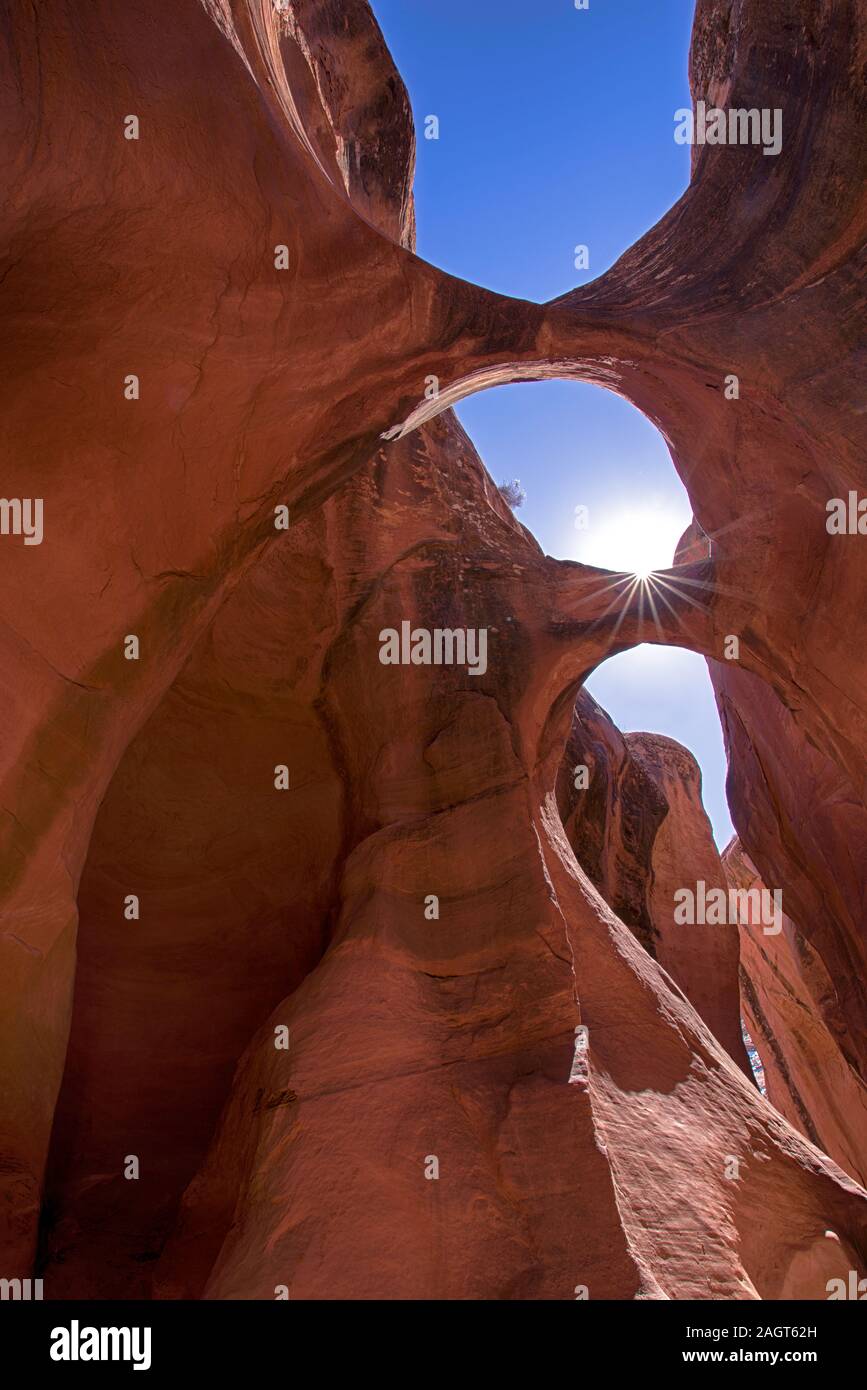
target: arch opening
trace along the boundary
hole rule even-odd
[[[493,478],[521,521],[549,556],[632,576],[641,586],[650,618],[672,595],[666,582],[651,576],[674,565],[678,542],[693,522],[692,506],[663,436],[641,411],[611,391],[572,380],[500,388],[464,401],[457,413]],[[587,679],[586,688],[624,733],[644,731],[685,742],[701,768],[703,797],[720,853],[734,835],[725,790],[727,763],[717,705],[705,659],[685,647],[643,643],[607,658]]]
[[[684,744],[684,723],[702,678],[707,682],[710,713],[716,715],[702,658],[678,648],[635,649],[606,659],[578,692],[556,787],[557,806],[566,836],[578,863],[610,907],[649,953],[677,984],[720,1043],[748,1078],[755,1076],[744,1037],[740,993],[740,923],[730,915],[730,885],[724,860],[705,806],[702,769],[694,752]],[[647,659],[682,662],[689,676],[674,683],[674,709],[665,704],[666,677],[662,676],[656,707],[634,667]],[[718,720],[715,731],[723,768],[725,763]],[[730,824],[721,787],[726,833]],[[685,702],[679,719],[675,709],[680,698]],[[706,740],[712,723],[706,718],[703,735]]]

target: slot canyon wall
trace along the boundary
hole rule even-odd
[[[823,1007],[834,995],[834,986],[820,955],[785,913],[782,934],[764,934],[754,913],[739,926],[743,1013],[750,1035],[762,1055],[768,1097],[777,1109],[864,1185],[867,1175],[864,1156],[865,1088],[823,1019]],[[724,860],[729,882],[748,890],[763,886],[751,861],[736,838],[725,851]]]
[[[672,739],[657,734],[622,734],[586,690],[580,692],[557,781],[558,806],[566,833],[577,860],[606,901],[647,950],[675,980],[709,1028],[750,1078],[752,1072],[741,1035],[739,993],[739,943],[737,931],[726,931],[714,924],[694,922],[687,929],[675,919],[677,889],[701,880],[711,892],[729,885],[701,799],[701,773],[693,755]],[[575,774],[578,768],[587,768],[587,788]]]
[[[679,204],[602,278],[548,305],[507,299],[452,278],[415,257],[410,104],[366,0],[3,1],[2,41],[4,495],[44,498],[44,543],[0,537],[0,665],[8,719],[1,757],[0,1268],[7,1277],[43,1272],[46,1297],[270,1298],[532,1298],[824,1298],[830,1277],[867,1276],[864,1091],[867,1070],[864,567],[862,538],[827,534],[826,502],[863,486],[864,144],[850,137],[863,121],[867,7],[855,0],[697,0],[690,73],[694,97],[784,110],[782,154],[704,146]],[[547,375],[589,380],[627,396],[662,430],[712,553],[687,539],[649,597],[630,577],[547,558],[503,502],[449,406],[486,385]],[[694,763],[671,739],[620,733],[580,687],[601,660],[645,640],[686,646],[708,658],[726,734],[736,844],[719,860],[702,811]],[[678,927],[669,911],[674,884],[781,886],[786,929]],[[380,633],[403,624],[487,630],[486,668],[382,664]],[[741,1011],[768,1070],[768,1100],[755,1087],[740,1037]],[[585,794],[571,782],[576,761],[595,771]]]

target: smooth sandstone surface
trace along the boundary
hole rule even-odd
[[[738,926],[695,921],[688,924],[676,921],[677,893],[685,889],[697,894],[700,881],[708,892],[727,886],[727,879],[701,799],[701,773],[693,755],[674,740],[658,734],[621,733],[587,691],[580,691],[557,783],[558,804],[565,831],[579,863],[607,902],[686,995],[709,1028],[750,1078],[752,1073],[742,1039],[740,1018]],[[575,777],[578,768],[586,768],[590,785],[582,791],[583,776]]]
[[[725,1050],[731,1000],[693,997],[664,971],[598,892],[568,844],[553,791],[579,685],[605,656],[643,640],[682,643],[721,665],[726,635],[740,635],[739,668],[724,667],[736,825],[764,881],[801,871],[797,922],[833,982],[822,1017],[862,1080],[865,1002],[862,827],[865,778],[864,564],[858,538],[827,535],[824,503],[864,481],[858,361],[866,151],[849,137],[863,111],[864,6],[698,2],[690,66],[694,94],[783,108],[783,154],[704,147],[683,200],[604,277],[548,306],[514,301],[453,279],[414,257],[410,106],[368,6],[239,0],[56,0],[42,8],[12,0],[2,13],[3,347],[4,494],[45,498],[44,544],[0,543],[0,666],[8,714],[2,758],[0,1247],[8,1274],[32,1267],[41,1209],[46,1295],[273,1298],[277,1284],[299,1297],[572,1297],[580,1284],[594,1297],[824,1298],[826,1279],[867,1268],[867,1198],[859,1186],[763,1099]],[[713,552],[665,573],[653,612],[625,577],[546,559],[504,506],[453,416],[436,412],[494,382],[560,374],[624,393],[662,429]],[[381,665],[378,633],[402,622],[489,629],[488,671]],[[127,893],[141,895],[140,921],[122,916]],[[122,1179],[127,1154],[141,1158],[139,1183]],[[723,379],[740,376],[740,400],[724,399]],[[139,636],[140,660],[123,659],[126,635]],[[293,526],[275,532],[275,507],[285,503]],[[140,377],[140,399],[124,399],[127,374]],[[808,787],[828,788],[818,816]]]
[[[742,1008],[750,1035],[762,1056],[768,1098],[780,1112],[863,1185],[867,1176],[863,1138],[867,1127],[867,1089],[825,1021],[828,1000],[834,993],[834,984],[820,956],[794,922],[784,913],[782,933],[770,934],[763,931],[754,910],[740,927]],[[760,890],[765,886],[736,838],[724,852],[723,861],[730,884],[748,891]]]

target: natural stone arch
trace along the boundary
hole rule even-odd
[[[824,537],[823,503],[859,479],[851,328],[863,306],[851,269],[863,224],[863,150],[854,142],[840,153],[838,133],[858,116],[857,53],[864,17],[849,0],[817,17],[803,0],[741,4],[724,34],[715,4],[697,6],[693,86],[762,87],[793,119],[769,201],[752,198],[753,162],[705,149],[688,196],[602,280],[552,306],[520,305],[441,275],[374,230],[375,207],[359,218],[299,136],[284,93],[268,87],[280,47],[260,8],[212,9],[138,0],[127,5],[55,6],[50,47],[40,44],[38,13],[25,5],[8,12],[4,64],[15,101],[8,123],[11,177],[17,189],[2,296],[13,354],[3,375],[11,476],[46,496],[48,514],[81,518],[60,549],[42,552],[39,581],[65,601],[61,619],[33,604],[6,549],[1,589],[12,595],[2,642],[10,686],[28,694],[20,703],[4,781],[7,862],[13,866],[4,900],[10,1001],[2,1039],[8,1096],[4,1191],[15,1210],[7,1236],[10,1273],[30,1258],[52,1108],[61,1076],[74,958],[74,895],[96,811],[125,746],[165,693],[208,623],[272,534],[273,505],[286,501],[301,519],[369,458],[381,435],[414,408],[428,373],[447,381],[500,363],[587,362],[589,371],[612,368],[634,402],[660,420],[688,470],[704,529],[749,545],[718,545],[718,586],[756,625],[750,649],[794,717],[781,739],[784,757],[819,746],[863,806],[864,665],[850,643],[862,610],[857,571]],[[821,943],[837,980],[852,981],[845,1014],[852,1038],[864,1037],[864,947],[850,927],[824,919]],[[132,171],[115,125],[131,89],[143,98],[141,156]],[[113,390],[133,357],[150,364],[134,431]],[[118,662],[119,640],[130,630],[143,633],[149,662],[134,674]],[[719,379],[733,368],[749,386],[740,415],[724,411]],[[95,496],[119,499],[111,517],[81,508],[80,478],[88,478]],[[289,237],[290,275],[276,279],[272,248]],[[42,385],[49,368],[64,390],[47,413]],[[71,292],[72,310],[60,334],[52,314]],[[152,248],[161,247],[162,289],[153,291]],[[185,115],[181,150],[168,111]],[[55,128],[65,130],[64,163],[56,159]],[[732,532],[750,494],[749,528]],[[165,73],[161,61],[169,43],[176,63]],[[564,585],[564,623],[576,594]],[[177,171],[167,200],[164,168]],[[148,460],[147,488],[134,462]],[[104,53],[98,70],[81,55]],[[340,275],[328,261],[339,246]]]
[[[652,1134],[700,1112],[704,1168],[716,1166],[698,1228],[712,1244],[721,1297],[749,1286],[738,1251],[739,1213],[727,1188],[722,1157],[734,1150],[749,1165],[751,1151],[732,1130],[731,1115],[747,1108],[755,1134],[775,1152],[757,1094],[594,891],[565,842],[552,796],[570,690],[586,665],[610,647],[610,629],[593,622],[605,573],[543,558],[506,509],[454,421],[446,415],[384,451],[281,552],[274,547],[220,613],[211,650],[196,658],[183,684],[208,709],[207,685],[219,668],[221,688],[244,677],[246,637],[278,607],[289,627],[272,660],[297,661],[294,624],[320,612],[330,615],[322,640],[309,631],[309,685],[345,788],[339,893],[324,955],[257,1031],[246,1055],[210,1152],[183,1199],[179,1223],[153,1272],[162,1295],[227,1297],[241,1289],[264,1298],[279,1266],[296,1294],[356,1296],[353,1263],[339,1254],[349,1236],[338,1191],[352,1208],[352,1241],[362,1242],[374,1273],[369,1292],[396,1294],[378,1255],[388,1246],[403,1249],[419,1296],[563,1297],[578,1281],[611,1298],[672,1292],[671,1274],[651,1250],[641,1213],[624,1197],[617,1165],[600,1165],[598,1144],[634,1163],[649,1163],[650,1149],[625,1154],[619,1111],[653,1103]],[[380,666],[378,632],[407,612],[421,625],[461,593],[461,617],[502,621],[503,643],[484,678]],[[464,1240],[462,1260],[443,1266],[425,1198],[409,1174],[418,1147],[439,1158],[452,1186],[440,1220],[443,1238]],[[490,1167],[491,1143],[513,1186],[535,1204],[546,1258],[527,1262]],[[317,1268],[308,1263],[292,1229],[265,1234],[268,1209],[307,1213],[330,1211],[323,1234],[330,1257]],[[858,1213],[830,1177],[823,1202],[858,1246]],[[654,1173],[654,1200],[673,1222],[683,1173]],[[184,1027],[214,1021],[210,984],[199,1002],[188,991]],[[227,758],[218,780],[238,786],[231,758],[244,741],[236,735],[219,740]],[[774,1192],[802,1182],[798,1158],[790,1174],[772,1157]],[[161,760],[174,743],[170,708],[149,756]],[[504,1235],[495,1271],[488,1258],[485,1212]],[[288,1058],[272,1046],[275,1025],[288,1026],[293,1043]],[[397,1115],[399,1135],[384,1146],[378,1115]],[[273,764],[273,750],[259,720],[261,766]],[[141,784],[134,758],[126,777],[128,805]],[[429,892],[439,898],[439,919],[427,921],[422,908]],[[575,1028],[590,1027],[586,1057],[575,1053]],[[286,1171],[269,1151],[272,1141],[293,1153]],[[282,1173],[280,1204],[261,1175]],[[77,1258],[92,1269],[99,1244],[82,1246]],[[125,816],[123,796],[106,807],[111,822]],[[84,1270],[69,1249],[64,1267],[80,1280]],[[705,1267],[697,1256],[694,1291],[704,1288]],[[548,1196],[532,1195],[543,1165]],[[247,1210],[241,1235],[232,1215],[239,1203]],[[546,1133],[546,1160],[535,1146],[540,1124]],[[399,528],[377,522],[400,507]],[[471,1154],[472,1182],[455,1174]],[[629,637],[644,636],[636,606]],[[362,1203],[352,1173],[367,1174]],[[83,1094],[72,1090],[63,1109],[75,1109]],[[328,556],[328,568],[310,567],[317,552]],[[240,721],[257,716],[240,701]],[[371,1110],[368,1087],[384,1099]]]

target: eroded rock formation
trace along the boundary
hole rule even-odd
[[[553,790],[579,684],[605,656],[643,640],[680,643],[721,662],[726,635],[740,636],[738,681],[761,681],[791,722],[780,748],[819,750],[834,809],[805,875],[815,894],[850,851],[833,832],[863,815],[865,713],[859,541],[826,533],[825,502],[860,482],[856,341],[863,298],[853,271],[864,231],[864,148],[856,140],[866,15],[857,0],[697,3],[692,55],[693,92],[783,109],[783,153],[703,147],[685,198],[602,279],[548,306],[513,301],[452,279],[412,255],[410,108],[367,5],[246,0],[56,0],[44,7],[11,0],[2,11],[4,227],[2,398],[7,496],[45,499],[44,544],[0,543],[0,658],[9,714],[3,759],[0,1243],[7,1272],[30,1268],[44,1193],[46,1293],[273,1298],[276,1284],[301,1297],[570,1297],[580,1284],[594,1297],[824,1297],[827,1278],[867,1269],[867,1196],[766,1102],[575,860]],[[625,394],[663,430],[713,552],[659,576],[651,605],[628,577],[546,559],[495,493],[447,406],[495,381],[557,375],[592,380]],[[821,918],[795,913],[808,942],[817,930],[853,1067],[864,1030],[863,918],[833,902]],[[403,623],[488,630],[487,669],[382,665],[379,634]],[[803,799],[792,783],[791,805],[754,791],[790,862],[808,843]],[[775,725],[750,730],[729,739],[734,779],[750,787]],[[142,1161],[135,1196],[119,1176],[130,1152]],[[139,920],[123,917],[128,893],[141,897]],[[737,403],[722,394],[729,373],[741,380]],[[275,531],[275,509],[286,505],[292,529]],[[761,848],[741,838],[768,883]]]
[[[779,1111],[863,1185],[867,1176],[864,1136],[867,1131],[867,1089],[824,1020],[836,985],[818,953],[791,919],[784,913],[781,932],[764,930],[756,904],[739,928],[741,937],[741,990],[744,1019],[763,1062],[768,1098]],[[729,883],[752,893],[765,887],[736,838],[727,848],[723,857]]]
[[[580,692],[557,783],[558,804],[566,833],[577,859],[604,899],[684,992],[712,1032],[749,1077],[752,1073],[742,1039],[739,992],[739,948],[737,924],[725,926],[697,921],[687,924],[675,920],[678,890],[696,892],[699,881],[710,891],[728,884],[701,798],[701,773],[693,756],[672,738],[644,733],[622,734],[586,690]]]

